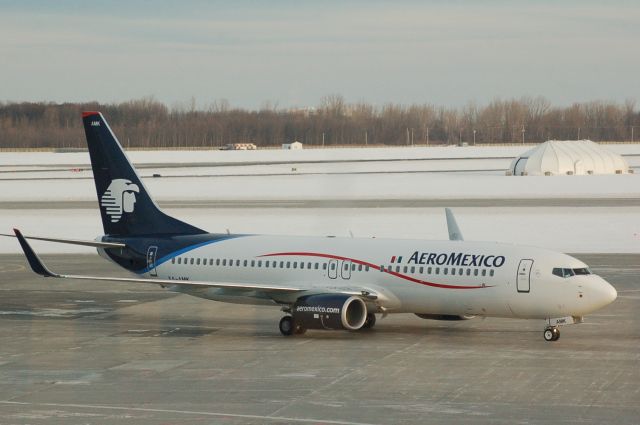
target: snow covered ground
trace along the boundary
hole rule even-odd
[[[272,150],[239,152],[207,151],[131,152],[130,156],[137,164],[155,164],[154,168],[141,170],[143,177],[161,169],[162,178],[144,177],[145,183],[157,201],[185,202],[185,206],[168,212],[210,231],[310,235],[347,235],[408,238],[425,239],[446,239],[444,214],[441,208],[249,208],[245,209],[215,208],[215,201],[335,200],[508,199],[566,199],[615,198],[640,199],[640,175],[594,176],[512,177],[489,171],[461,172],[465,170],[483,170],[508,166],[511,158],[530,147],[511,146],[507,147],[477,147],[334,149],[291,151]],[[568,252],[640,252],[640,207],[530,207],[460,207],[455,210],[465,238],[530,244]],[[90,171],[24,173],[6,172],[13,169],[88,167],[88,153],[76,153],[0,153],[0,233],[9,233],[12,227],[19,227],[27,234],[91,239],[102,233],[97,209],[59,208],[66,201],[97,201]],[[36,247],[43,252],[89,252],[86,248],[39,242]],[[640,161],[640,145],[608,145],[612,150],[629,155],[628,162]],[[50,202],[53,209],[16,209],[15,202]],[[0,252],[20,252],[16,240],[0,237]],[[165,167],[169,164],[207,164],[220,162],[232,165],[223,167]],[[189,201],[211,201],[213,208],[187,208]],[[289,161],[366,160],[370,162],[279,163]],[[239,165],[247,161],[273,163],[256,165]],[[439,170],[458,170],[452,173],[424,173]],[[472,158],[436,160],[424,158]],[[40,180],[28,180],[23,177],[44,178]]]

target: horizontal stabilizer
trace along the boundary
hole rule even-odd
[[[82,240],[70,239],[54,238],[50,238],[30,236],[26,236],[22,235],[23,238],[28,239],[60,243],[78,245],[99,248],[123,248],[127,245],[123,243],[107,242],[90,241]],[[12,237],[16,237],[16,235],[8,234],[0,234],[0,236]]]

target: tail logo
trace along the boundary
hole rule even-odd
[[[121,220],[123,213],[131,213],[135,210],[136,197],[135,193],[139,193],[139,186],[126,179],[114,179],[103,194],[100,201],[101,206],[106,209],[106,214],[109,216],[112,223],[116,223]]]

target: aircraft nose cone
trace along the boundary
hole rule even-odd
[[[600,278],[596,286],[596,294],[597,302],[603,307],[613,302],[617,297],[617,292],[615,288],[611,284],[604,280],[605,279]]]
[[[607,301],[607,305],[613,302],[617,297],[617,292],[615,288],[610,284],[608,282],[604,281],[605,287],[603,292],[606,294],[604,296]]]

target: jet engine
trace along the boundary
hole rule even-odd
[[[468,320],[473,318],[476,316],[462,315],[458,315],[436,314],[420,314],[416,313],[415,315],[423,319],[435,320],[446,321],[451,321]]]
[[[337,294],[322,294],[305,296],[298,299],[293,306],[291,313],[295,324],[305,329],[317,329],[336,330],[340,329],[353,330],[357,330],[363,327],[367,318],[367,308],[365,303],[361,298],[353,296]]]

